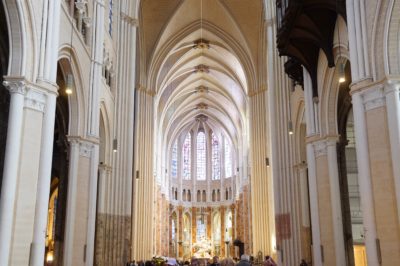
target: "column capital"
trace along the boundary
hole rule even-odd
[[[377,85],[373,87],[366,90],[362,92],[362,97],[365,110],[366,111],[381,107],[386,105],[386,101],[384,91],[384,84],[375,84]]]
[[[327,144],[325,140],[321,140],[313,143],[315,157],[317,157],[322,156],[327,154]]]
[[[311,144],[312,144],[315,153],[315,157],[317,157],[328,154],[327,153],[327,148],[330,146],[336,146],[337,143],[339,139],[339,135],[327,135],[327,136],[316,138],[314,138],[309,141],[306,141]],[[301,163],[297,166],[301,167]],[[307,164],[305,164],[306,166],[307,168]]]
[[[40,90],[39,90],[32,86],[28,86],[28,88],[25,97],[25,103],[24,107],[30,109],[41,112],[45,112],[46,101],[46,97],[45,93]]]
[[[340,138],[340,136],[338,135],[328,135],[330,136],[326,136],[325,139],[327,146],[336,146],[336,145],[338,142]]]
[[[385,95],[392,93],[398,93],[400,90],[400,79],[388,79],[385,85],[385,87],[384,91]]]
[[[80,156],[86,157],[90,158],[94,149],[95,146],[100,144],[99,143],[91,139],[83,138],[79,136],[68,136],[67,138],[71,145],[79,145],[79,148]]]
[[[16,94],[26,95],[27,89],[27,85],[29,82],[23,77],[15,77],[8,76],[4,77],[3,85],[8,89],[11,94],[17,93]]]
[[[129,24],[134,27],[138,27],[139,25],[139,20],[136,18],[131,17],[131,16],[124,12],[121,12],[121,19]]]
[[[308,167],[307,163],[305,161],[300,163],[299,163],[293,166],[297,169],[300,170],[306,170]]]
[[[112,170],[112,166],[106,164],[100,163],[98,167],[100,171],[104,171],[108,173],[110,173]]]

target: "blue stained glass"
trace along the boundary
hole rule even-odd
[[[197,180],[206,180],[206,145],[205,136],[204,132],[199,132],[197,136]]]
[[[171,168],[171,176],[175,178],[177,177],[178,161],[178,154],[177,141],[175,141],[175,142],[172,149]]]
[[[225,154],[225,177],[227,178],[232,176],[232,157],[231,148],[227,140],[225,138],[225,148],[224,146]]]
[[[219,180],[220,178],[220,161],[219,144],[218,140],[214,133],[212,133],[212,179],[215,180]]]
[[[183,179],[189,180],[191,175],[191,137],[190,133],[188,133],[185,139],[183,146]]]

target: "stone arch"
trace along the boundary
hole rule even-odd
[[[329,68],[325,56],[320,56],[318,67],[318,83],[320,99],[319,111],[320,113],[320,132],[322,136],[327,135],[338,135],[337,122],[337,102],[340,84],[338,80],[339,79],[341,64],[345,67],[346,79],[345,83],[350,84],[351,78],[350,70],[346,68],[348,67],[349,53],[349,48],[347,45],[348,41],[347,36],[347,27],[343,18],[339,16],[336,22],[333,45],[333,50],[335,63],[335,67]]]
[[[388,13],[385,17],[386,21],[385,20],[384,39],[384,55],[385,75],[393,75],[400,74],[400,42],[399,44],[400,36],[400,1],[391,0],[386,12]]]
[[[35,50],[36,52],[34,39],[30,35],[34,32],[31,28],[34,24],[31,20],[30,9],[31,11],[30,2],[12,0],[10,1],[2,0],[9,33],[9,45],[10,49],[9,60],[7,75],[12,76],[24,76],[28,74],[27,71],[36,68],[30,67],[34,64]],[[28,47],[32,48],[29,53],[27,51]]]
[[[252,60],[247,53],[236,40],[227,34],[220,28],[210,22],[205,22],[195,21],[183,28],[167,43],[161,47],[159,49],[152,58],[148,68],[148,72],[153,74],[149,76],[148,80],[146,82],[149,88],[155,89],[157,86],[156,78],[160,68],[168,57],[170,51],[171,51],[185,38],[202,27],[204,31],[208,31],[212,34],[219,36],[222,42],[224,42],[229,50],[238,58],[246,74],[248,89],[257,88],[257,82],[255,77],[256,73]],[[226,46],[222,43],[218,43],[218,45]]]
[[[59,53],[59,63],[64,76],[71,73],[73,77],[74,91],[69,97],[69,109],[71,120],[69,127],[69,135],[74,136],[85,136],[85,123],[86,119],[85,104],[86,101],[85,88],[82,76],[81,77],[82,69],[80,63],[77,57],[73,48],[67,47],[62,47]]]

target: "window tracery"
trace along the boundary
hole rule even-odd
[[[178,145],[176,140],[172,148],[171,161],[171,175],[173,178],[177,178],[178,164]]]
[[[206,142],[205,133],[201,131],[197,134],[197,180],[206,180]]]
[[[217,138],[214,133],[211,134],[212,148],[212,180],[219,180],[220,178],[220,160],[219,147],[219,143]]]
[[[232,157],[231,148],[227,140],[225,139],[224,147],[225,159],[225,177],[227,178],[232,176]]]
[[[192,179],[191,178],[191,136],[190,132],[189,132],[186,137],[183,146],[183,179],[188,180]]]

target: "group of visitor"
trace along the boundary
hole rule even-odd
[[[266,256],[264,261],[261,263],[255,263],[254,257],[246,254],[243,254],[238,262],[236,258],[232,259],[233,258],[225,258],[219,262],[219,256],[214,256],[211,262],[204,262],[204,260],[200,260],[193,257],[190,262],[188,261],[180,262],[174,259],[169,259],[161,260],[153,258],[153,261],[140,261],[136,263],[134,260],[126,264],[126,266],[179,266],[183,265],[184,266],[188,265],[193,266],[250,266],[254,265],[271,266],[277,266],[277,263],[270,256]],[[301,260],[300,266],[308,266],[305,260]]]

